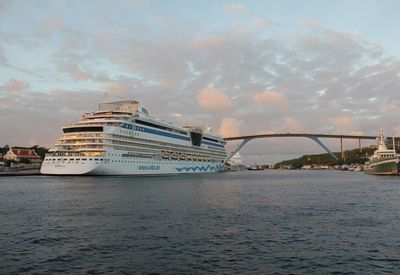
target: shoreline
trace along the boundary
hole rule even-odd
[[[0,173],[0,177],[7,176],[28,176],[37,175],[41,175],[40,170],[41,169],[28,169],[24,170],[20,170],[6,171],[1,171]]]

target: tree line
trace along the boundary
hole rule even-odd
[[[324,165],[331,166],[345,164],[352,164],[356,163],[363,164],[368,160],[368,156],[373,155],[373,148],[362,148],[361,153],[359,149],[348,150],[344,151],[344,159],[339,151],[334,153],[338,158],[338,161],[332,158],[332,156],[326,153],[327,154],[308,155],[304,155],[300,158],[283,161],[275,164],[273,168],[278,168],[284,166],[291,166],[296,169],[298,169],[305,165]]]

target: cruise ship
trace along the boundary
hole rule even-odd
[[[83,114],[80,120],[75,124],[63,127],[63,135],[45,157],[41,169],[41,174],[54,175],[146,175],[200,173],[215,172],[221,171],[227,158],[224,139],[213,132],[208,128],[189,126],[178,126],[152,117],[146,108],[136,101],[117,101],[119,102],[100,103],[98,111]]]

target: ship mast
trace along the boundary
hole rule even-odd
[[[381,127],[380,129],[379,138],[378,145],[378,149],[379,151],[383,150],[386,150],[387,149],[384,141],[383,129]]]

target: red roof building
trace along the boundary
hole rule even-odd
[[[10,148],[6,155],[5,154],[3,158],[6,160],[9,160],[20,161],[23,159],[27,159],[31,161],[32,162],[41,162],[41,157],[32,149],[24,149],[14,148]]]

